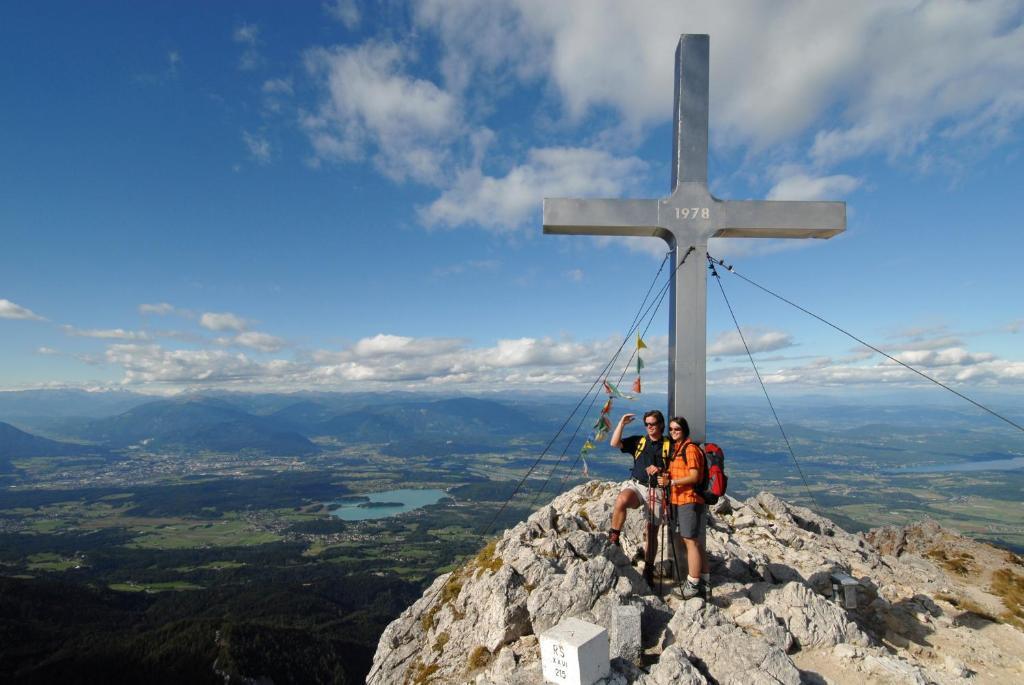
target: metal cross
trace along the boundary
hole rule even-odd
[[[673,143],[672,194],[662,199],[544,199],[543,214],[544,234],[645,236],[663,238],[671,248],[673,267],[670,286],[668,400],[669,416],[686,416],[695,442],[706,439],[706,341],[707,273],[705,256],[709,237],[772,238],[829,238],[845,230],[846,219],[845,202],[747,201],[722,201],[709,194],[707,181],[709,89],[709,35],[682,34],[675,55],[674,137]],[[677,266],[692,245],[696,250],[681,267]]]

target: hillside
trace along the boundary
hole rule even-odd
[[[74,456],[87,453],[94,453],[99,450],[78,444],[60,442],[36,436],[20,430],[9,424],[0,422],[0,472],[2,472],[4,462],[11,459],[60,456]]]
[[[441,577],[385,631],[380,640],[368,684],[403,682],[529,684],[542,682],[537,636],[569,616],[606,626],[624,604],[638,608],[642,615],[642,634],[634,643],[612,635],[612,682],[663,685],[671,683],[839,683],[845,685],[904,683],[1019,682],[1024,640],[1024,570],[1020,557],[934,526],[876,531],[867,536],[847,533],[827,519],[764,492],[744,502],[728,498],[718,504],[708,536],[714,594],[709,604],[698,598],[684,602],[668,588],[663,601],[629,562],[642,537],[640,516],[630,515],[621,548],[609,545],[604,532],[619,485],[592,481],[564,494],[510,530],[463,567]],[[832,572],[844,572],[857,579],[857,608],[846,609],[830,600]]]
[[[175,448],[193,451],[207,450],[228,452],[250,450],[281,456],[299,456],[317,453],[320,449],[306,437],[268,417],[252,415],[226,402],[212,398],[165,400],[146,403],[116,416],[92,422],[84,430],[90,439],[115,447],[123,448],[135,445],[143,445],[151,449]]]
[[[361,440],[396,441],[407,440],[411,436],[421,439],[456,439],[470,437],[476,440],[489,436],[504,438],[526,434],[544,433],[547,427],[532,416],[512,406],[490,400],[471,398],[455,398],[423,402],[406,402],[369,407],[339,415],[310,427],[313,435],[327,435]]]

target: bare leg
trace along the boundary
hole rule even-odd
[[[613,510],[611,521],[611,528],[617,530],[621,530],[625,522],[627,509],[634,509],[639,507],[643,504],[636,492],[628,489],[620,492],[616,500]]]
[[[687,573],[690,578],[700,578],[703,559],[702,551],[697,540],[690,538],[682,538],[686,548],[687,558]]]

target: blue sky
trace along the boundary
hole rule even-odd
[[[617,346],[665,253],[661,241],[542,236],[540,210],[543,196],[661,197],[669,191],[673,54],[680,32],[711,34],[711,191],[720,198],[831,199],[848,202],[848,231],[832,241],[725,241],[710,248],[739,270],[959,389],[1013,395],[1024,381],[1022,239],[1024,9],[1021,2],[745,3],[457,1],[363,3],[345,0],[325,3],[26,3],[4,6],[0,30],[0,388],[115,387],[160,394],[207,388],[301,390],[441,389],[470,392],[516,389],[575,390],[586,386]],[[724,282],[767,380],[781,390],[859,392],[918,385],[915,377],[856,350],[853,342],[730,278]],[[757,390],[715,285],[709,284],[709,394]],[[648,333],[646,387],[664,389],[667,318],[663,309]]]

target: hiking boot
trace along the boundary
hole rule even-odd
[[[631,565],[635,567],[639,562],[644,561],[646,554],[645,550],[642,548],[638,548],[634,553],[630,561]]]
[[[620,535],[620,531],[613,529],[609,531],[608,538],[611,544],[616,546],[620,546],[620,540],[619,542]]]
[[[687,578],[682,585],[682,596],[685,601],[697,597],[704,598],[704,594],[706,591],[706,585],[701,581],[694,583]]]

